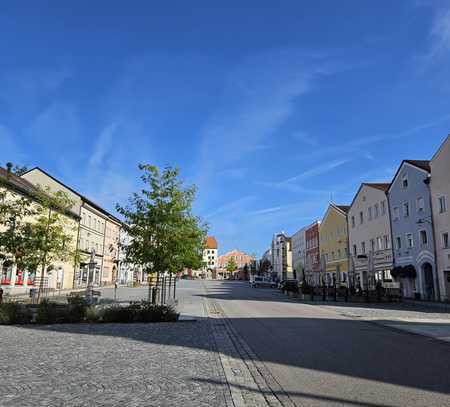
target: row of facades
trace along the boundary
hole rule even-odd
[[[400,288],[403,297],[445,301],[450,301],[450,210],[449,206],[450,192],[450,136],[448,136],[431,160],[404,160],[390,183],[362,183],[350,205],[330,204],[322,220],[303,227],[291,236],[281,233],[274,235],[271,247],[264,255],[262,261],[270,262],[273,276],[279,280],[290,278],[302,279],[313,285],[332,285],[352,287],[359,290],[374,289],[378,285],[388,288]]]
[[[24,196],[33,199],[38,187],[49,188],[52,192],[64,191],[74,203],[70,213],[64,214],[68,229],[72,235],[72,241],[81,255],[81,261],[79,265],[74,265],[73,261],[62,261],[49,265],[44,277],[43,285],[50,289],[68,289],[84,287],[91,283],[95,286],[107,285],[115,283],[131,285],[132,283],[143,279],[141,270],[126,262],[124,251],[119,249],[129,243],[129,239],[119,219],[92,201],[39,168],[34,168],[19,177],[7,170],[0,167],[0,175],[3,184],[10,194]],[[32,287],[39,286],[40,280],[40,275],[26,270],[18,270],[14,264],[4,259],[0,261],[0,282],[3,289],[7,292],[15,294],[25,293]]]

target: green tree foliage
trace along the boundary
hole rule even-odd
[[[234,257],[231,257],[231,258],[227,264],[226,268],[228,272],[233,272],[237,269],[237,265],[234,259]]]
[[[123,217],[131,241],[129,245],[124,247],[128,261],[142,266],[149,272],[159,273],[167,271],[173,273],[181,272],[185,268],[199,269],[202,265],[202,252],[207,229],[206,225],[197,217],[192,214],[192,205],[195,198],[196,189],[194,185],[186,187],[179,178],[179,170],[169,167],[161,171],[155,166],[149,165],[140,165],[139,168],[143,173],[141,177],[145,187],[139,192],[132,195],[127,206],[117,205],[117,210]]]
[[[9,161],[6,165],[9,171],[18,176],[20,176],[24,174],[28,171],[28,168],[26,166],[22,166],[17,164],[14,164],[10,162]]]
[[[73,206],[73,202],[64,191],[59,191],[54,193],[47,189],[39,191],[36,197],[39,203],[36,207],[34,217],[24,225],[25,233],[28,237],[24,247],[24,251],[23,260],[28,270],[36,270],[40,269],[40,287],[42,289],[46,268],[56,261],[65,261],[71,259],[75,259],[79,256],[73,246],[73,233],[67,217],[70,213]]]
[[[0,184],[0,254],[3,259],[18,265],[18,267],[25,268],[25,247],[28,240],[26,225],[30,218],[35,215],[36,209],[31,200],[25,197],[10,193],[2,181]]]

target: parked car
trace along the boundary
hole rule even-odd
[[[286,279],[288,280],[283,280],[278,284],[278,288],[282,291],[291,291],[298,292],[299,288],[299,284],[298,280],[294,279]]]
[[[254,288],[261,287],[265,287],[276,288],[277,286],[276,282],[268,280],[264,278],[259,276],[255,276],[250,282],[250,285]]]

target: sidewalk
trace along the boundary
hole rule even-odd
[[[445,308],[436,307],[432,307],[418,303],[404,303],[388,304],[384,303],[378,304],[364,304],[324,302],[317,301],[309,304],[331,309],[339,314],[396,329],[433,338],[450,343],[450,312],[446,312]]]

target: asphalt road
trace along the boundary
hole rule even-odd
[[[367,406],[372,407],[385,406],[430,406],[441,407],[450,406],[450,344],[422,336],[395,330],[341,315],[329,308],[293,302],[275,290],[249,287],[247,282],[206,281],[206,292],[196,292],[194,296],[215,299],[240,335],[263,362],[271,374],[297,406]]]

